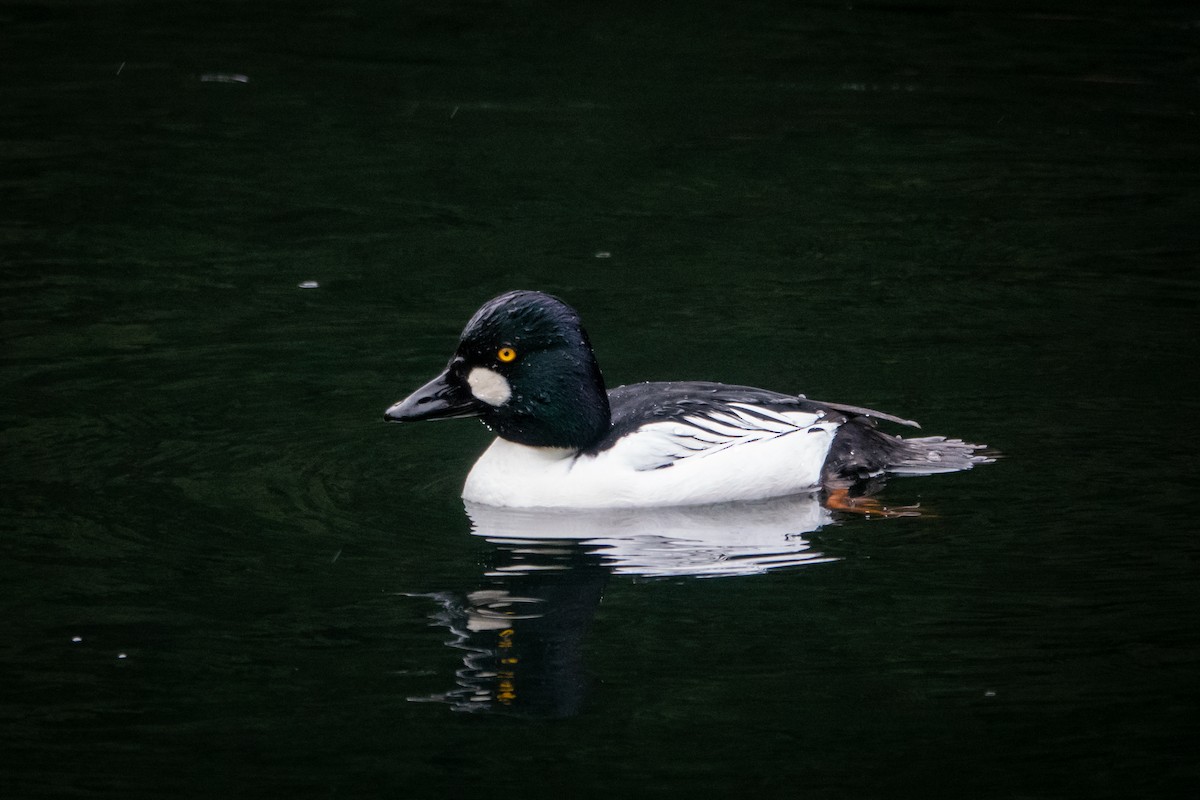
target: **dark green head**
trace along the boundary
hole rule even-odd
[[[535,291],[512,291],[488,301],[472,316],[444,373],[384,413],[388,421],[402,421],[477,416],[500,437],[526,445],[583,449],[599,440],[610,427],[610,415],[606,389],[587,336],[576,311],[555,297]]]

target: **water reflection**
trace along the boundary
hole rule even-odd
[[[453,634],[446,644],[462,653],[462,667],[456,671],[456,687],[450,691],[413,700],[443,702],[460,711],[499,711],[538,716],[571,716],[580,710],[587,687],[581,647],[609,575],[703,578],[741,576],[833,560],[812,549],[804,536],[830,522],[831,516],[812,495],[758,503],[682,508],[605,511],[514,510],[467,504],[473,532],[496,545],[479,589],[468,593],[441,592],[423,595],[439,604],[430,619]]]

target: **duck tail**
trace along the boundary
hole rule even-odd
[[[860,416],[851,419],[839,428],[824,467],[823,482],[826,486],[846,485],[878,478],[885,474],[908,475],[925,475],[963,471],[982,464],[993,463],[1000,454],[981,445],[940,436],[905,438],[878,430],[872,420]]]
[[[909,438],[894,437],[896,446],[890,449],[885,469],[888,473],[900,475],[925,475],[963,471],[978,465],[993,463],[1000,454],[988,449],[986,445],[968,443],[960,439],[952,439],[941,436]]]

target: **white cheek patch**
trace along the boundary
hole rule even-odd
[[[476,367],[471,370],[467,377],[467,382],[474,397],[483,402],[495,407],[503,406],[512,397],[512,390],[510,384],[504,376],[493,370],[481,367]]]

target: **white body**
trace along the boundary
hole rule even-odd
[[[476,463],[467,478],[462,497],[469,502],[509,508],[609,508],[692,505],[772,498],[816,491],[820,486],[821,471],[839,423],[825,421],[823,413],[777,412],[747,405],[732,404],[733,412],[712,417],[652,422],[621,438],[614,446],[593,456],[564,449],[532,447],[497,438]]]

